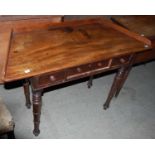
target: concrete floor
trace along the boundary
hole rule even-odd
[[[22,87],[18,87],[13,89],[4,89],[3,86],[0,86],[0,96],[4,99],[14,118],[16,125],[15,130],[16,138],[68,138],[79,138],[83,139],[90,138],[155,138],[155,74],[154,70],[155,66],[155,62],[151,62],[145,65],[137,66],[133,68],[127,81],[118,98],[112,100],[110,109],[106,111],[102,110],[102,105],[106,98],[115,74],[111,74],[100,77],[95,79],[93,87],[87,90],[86,81],[78,83],[64,86],[60,89],[56,89],[52,91],[48,91],[44,94],[43,99],[43,103],[41,121],[41,134],[37,137],[33,136],[32,132],[33,126],[32,110],[28,110],[24,105],[24,97]]]

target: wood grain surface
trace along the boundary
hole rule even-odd
[[[5,74],[6,66],[7,64],[8,54],[10,43],[11,36],[12,32],[10,28],[9,30],[7,30],[4,32],[0,32],[0,84],[3,83]]]
[[[146,16],[113,16],[112,19],[114,22],[115,23],[124,27],[133,32],[137,33],[150,39],[151,40],[153,49],[149,52],[138,53],[135,63],[141,63],[149,61],[155,59],[155,16],[148,16],[144,15]]]
[[[138,36],[118,26],[115,26],[111,21],[106,24],[106,20],[92,19],[94,20],[86,20],[66,22],[59,24],[52,24],[48,29],[44,29],[34,31],[30,31],[14,33],[12,38],[10,52],[9,50],[8,62],[6,70],[5,81],[11,81],[25,78],[34,76],[45,73],[52,72],[76,66],[81,65],[122,55],[144,51],[150,48],[150,41],[143,37]],[[145,46],[145,43],[149,43],[149,45]]]
[[[155,16],[150,16],[150,15],[148,16],[113,16],[112,19],[114,21],[120,25],[121,25],[126,28],[133,31],[134,32],[139,34],[143,36],[150,37],[155,36]]]

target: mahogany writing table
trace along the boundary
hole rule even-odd
[[[111,21],[103,19],[88,19],[90,20],[71,21],[60,23],[52,23],[48,27],[31,29],[22,29],[6,30],[0,33],[0,48],[1,46],[0,54],[1,58],[0,60],[1,64],[0,71],[0,82],[3,83],[14,81],[22,79],[26,79],[25,90],[26,99],[28,107],[30,106],[29,92],[28,83],[30,83],[32,90],[33,113],[34,117],[34,129],[33,133],[37,136],[40,132],[39,128],[41,109],[41,99],[43,90],[48,87],[85,77],[91,77],[96,74],[116,69],[118,70],[107,99],[104,105],[104,109],[107,109],[113,96],[117,96],[127,78],[130,71],[135,60],[136,55],[139,53],[143,53],[151,48],[151,44],[150,40],[125,29],[112,23]]]

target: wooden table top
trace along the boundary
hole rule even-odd
[[[114,57],[131,53],[140,52],[146,50],[144,46],[145,44],[149,45],[147,49],[151,48],[151,42],[147,39],[129,31],[119,26],[112,23],[111,21],[103,19],[89,19],[91,20],[70,21],[62,23],[56,23],[52,24],[48,29],[43,29],[30,31],[16,32],[11,32],[11,30],[7,30],[4,32],[0,32],[0,46],[2,49],[0,47],[0,65],[0,69],[1,83],[30,77],[42,74],[44,73],[57,71],[80,65]]]
[[[152,38],[152,36],[155,40],[155,16],[114,16],[113,15],[112,20],[126,28],[132,31],[141,35],[143,35],[147,37]]]

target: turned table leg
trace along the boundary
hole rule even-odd
[[[109,108],[110,102],[113,97],[116,93],[116,92],[118,89],[123,79],[123,78],[125,71],[125,69],[127,68],[123,67],[119,69],[117,74],[116,75],[114,79],[114,82],[113,83],[110,91],[107,99],[104,105],[103,106],[103,107],[106,111],[107,108]]]
[[[90,76],[87,84],[88,88],[91,88],[93,84],[93,76]]]
[[[33,91],[33,109],[34,123],[34,127],[33,134],[36,136],[38,136],[40,133],[39,127],[40,123],[41,107],[41,101],[42,95],[42,91]]]
[[[127,65],[123,65],[119,70],[115,77],[113,84],[110,91],[107,99],[104,105],[103,106],[105,110],[108,108],[109,108],[110,102],[113,97],[113,96],[117,97],[125,82],[132,68],[132,66],[135,60],[135,55],[132,55],[130,58],[129,63]]]
[[[130,63],[129,61],[128,67],[127,65],[125,71],[124,69],[124,74],[123,74],[121,82],[116,92],[115,97],[119,97],[118,96],[125,82],[126,81],[129,74],[132,68],[132,66],[135,60],[135,56],[133,54],[130,58]]]
[[[117,89],[115,96],[115,97],[119,97],[118,96],[125,82],[126,81],[129,74],[131,70],[131,68],[128,68],[125,72],[123,77],[122,78],[122,79],[118,88]]]
[[[29,81],[26,79],[24,82],[23,86],[24,90],[25,97],[26,101],[26,106],[29,110],[31,107],[30,94],[29,85]]]

